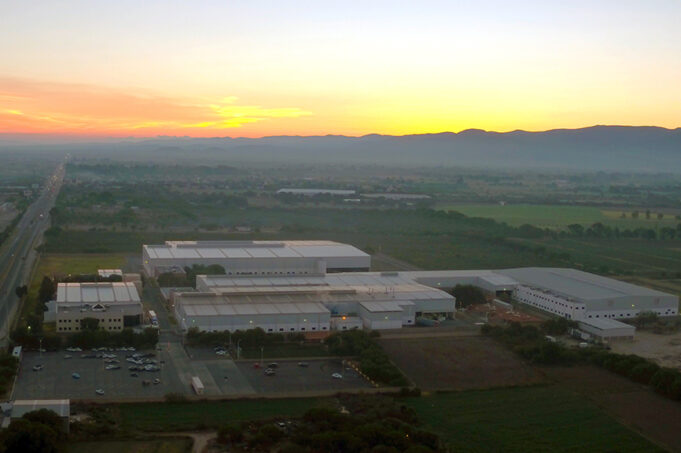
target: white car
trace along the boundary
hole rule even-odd
[[[333,373],[332,376],[332,378],[337,379],[341,379],[344,377],[339,373]]]
[[[99,388],[95,390],[95,393],[98,395],[104,395],[104,393],[103,389]]]

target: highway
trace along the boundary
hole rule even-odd
[[[2,246],[0,254],[0,342],[4,347],[9,342],[8,330],[10,329],[12,317],[16,314],[19,300],[15,292],[16,288],[28,283],[31,271],[37,257],[37,252],[34,250],[44,232],[49,226],[49,212],[53,206],[62,184],[65,170],[64,164],[60,163],[43,188],[38,198],[27,208],[15,229],[13,233]]]

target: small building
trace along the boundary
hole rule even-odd
[[[359,312],[365,328],[373,330],[394,329],[398,329],[405,325],[414,325],[414,311],[413,313],[414,303],[407,301],[366,301],[359,304]]]
[[[606,342],[616,340],[630,340],[634,338],[635,331],[635,327],[625,323],[611,319],[586,319],[579,321],[578,325],[580,330],[587,333],[600,341]]]
[[[101,282],[97,283],[58,283],[57,298],[53,303],[48,304],[48,310],[45,314],[45,322],[53,321],[56,325],[56,331],[60,333],[73,333],[81,330],[81,321],[86,318],[94,318],[99,320],[99,327],[109,331],[120,331],[126,327],[132,327],[140,325],[143,319],[143,310],[141,301],[135,284],[131,282]]]
[[[355,190],[326,189],[318,188],[282,188],[277,190],[276,194],[281,194],[298,195],[307,196],[311,197],[319,195],[344,196],[349,196],[357,194]]]
[[[113,276],[118,276],[122,281],[123,277],[123,273],[121,269],[98,269],[98,276],[102,278],[109,278]]]
[[[9,420],[9,422],[21,418],[27,413],[43,409],[51,410],[57,414],[62,419],[62,429],[65,433],[69,433],[70,399],[62,399],[60,400],[17,400],[11,403],[11,407],[9,410],[9,417],[5,417],[5,421]]]
[[[202,382],[198,376],[193,376],[191,379],[191,384],[192,388],[197,395],[202,395],[204,392],[204,386]]]

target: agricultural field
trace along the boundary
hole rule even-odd
[[[143,440],[120,440],[89,442],[77,442],[69,444],[67,451],[70,453],[91,453],[95,451],[99,453],[119,453],[123,452],[132,453],[187,453],[191,452],[192,444],[192,440],[188,438],[174,438],[171,437],[163,439]]]
[[[478,452],[500,451],[509,452],[540,452],[605,451],[653,453],[665,451],[606,415],[597,405],[559,386],[551,385],[466,391],[454,393],[439,393],[418,398],[404,399],[406,405],[416,410],[420,420],[430,429],[441,435],[453,451]]]
[[[254,399],[219,401],[204,401],[193,403],[154,403],[124,404],[111,406],[114,418],[121,428],[125,430],[152,431],[177,431],[219,427],[231,421],[256,420],[278,417],[298,417],[311,408],[333,404],[332,399],[312,398],[298,398],[294,399],[272,399],[268,400]]]
[[[511,351],[489,338],[477,336],[463,337],[450,337],[379,339],[379,343],[389,355],[391,359],[416,386],[424,390],[461,390],[501,386],[534,384],[545,381],[537,370],[525,364]]]
[[[497,204],[440,204],[435,207],[436,209],[457,211],[467,216],[488,218],[514,226],[529,224],[541,228],[562,229],[571,224],[591,225],[598,222],[622,229],[674,227],[681,222],[677,217],[681,212],[672,212],[667,209],[659,210],[651,209],[650,218],[646,218],[645,209],[638,210],[638,218],[631,217],[634,210],[628,208],[624,209],[561,205]],[[662,218],[657,217],[661,214]]]

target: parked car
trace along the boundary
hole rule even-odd
[[[72,374],[72,378],[75,379],[80,379],[80,374],[76,372],[75,372],[73,373]]]
[[[278,368],[278,363],[274,362],[268,364],[268,368],[273,368],[271,369]]]
[[[157,378],[153,380],[153,384],[156,385],[160,384],[161,382],[159,378]]]
[[[104,395],[104,393],[103,389],[99,388],[95,390],[95,392],[96,394],[102,396],[100,395]]]
[[[107,370],[117,370],[121,368],[119,365],[108,365],[104,368]]]
[[[307,362],[298,362],[298,366],[301,367],[308,367],[309,365],[309,363]]]
[[[276,372],[275,371],[275,370],[271,368],[267,368],[266,370],[265,368],[264,374],[267,376],[274,376]]]
[[[68,354],[66,354],[62,357],[65,359],[71,359],[72,357],[72,355]]]
[[[41,371],[44,367],[44,365],[42,364],[37,364],[32,367],[33,371]]]
[[[332,378],[337,379],[341,379],[344,377],[339,373],[333,373],[332,376]]]
[[[130,373],[130,377],[137,377],[139,376],[138,373],[134,372],[132,373]]]

